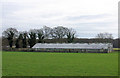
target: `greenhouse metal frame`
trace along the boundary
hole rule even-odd
[[[71,53],[108,53],[112,52],[113,48],[113,45],[110,43],[88,43],[90,44],[86,43],[81,44],[83,43],[37,43],[32,47],[35,51],[40,52],[56,52]]]

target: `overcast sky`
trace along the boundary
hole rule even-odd
[[[2,0],[2,31],[0,31],[1,32],[6,29],[10,27],[12,27],[16,28],[20,31],[24,31],[24,30],[28,31],[30,29],[36,29],[41,28],[46,25],[46,26],[51,27],[62,26],[70,28],[72,28],[77,31],[77,36],[81,38],[91,38],[95,37],[97,33],[103,32],[107,32],[112,33],[114,37],[117,37],[118,35],[118,1],[120,0]]]

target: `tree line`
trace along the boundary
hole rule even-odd
[[[72,42],[76,43],[78,42],[79,43],[83,42],[87,43],[88,41],[88,43],[95,42],[99,42],[101,39],[101,42],[111,42],[111,41],[113,38],[112,34],[108,33],[100,33],[96,35],[95,40],[94,39],[90,40],[87,40],[83,39],[79,40],[76,35],[76,31],[74,29],[61,26],[59,26],[52,28],[45,26],[40,29],[31,29],[28,31],[22,31],[22,32],[17,30],[16,28],[9,28],[4,31],[3,30],[2,37],[3,38],[8,40],[8,44],[10,48],[11,46],[11,49],[14,44],[16,48],[27,48],[29,46],[31,48],[37,43],[47,43],[60,41],[61,43],[65,42],[63,43],[74,43]],[[85,42],[86,40],[87,42]]]
[[[12,48],[14,42],[16,47],[16,48],[20,48],[21,43],[22,44],[22,48],[27,48],[28,44],[30,47],[31,48],[32,47],[37,43],[45,43],[44,39],[60,39],[65,38],[67,39],[67,43],[72,43],[75,37],[76,33],[76,31],[74,29],[61,26],[56,27],[52,28],[45,26],[43,28],[39,29],[30,29],[27,33],[27,31],[18,32],[18,30],[14,28],[9,28],[4,31],[3,30],[2,37],[7,39],[10,47]]]

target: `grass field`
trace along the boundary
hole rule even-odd
[[[3,76],[117,76],[118,74],[118,52],[108,53],[42,53],[34,52],[36,53],[30,52],[3,52]]]

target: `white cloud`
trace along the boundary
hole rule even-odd
[[[83,34],[85,34],[102,32],[106,31],[117,35],[118,30],[117,32],[118,26],[117,24],[118,20],[118,1],[120,0],[2,0],[3,6],[3,18],[2,16],[3,22],[3,29],[5,29],[12,26],[17,28],[20,30],[27,30],[31,28],[40,28],[44,25],[46,25],[52,27],[56,26],[61,25],[74,28],[78,33],[79,36],[79,33],[83,33],[83,31],[88,31]],[[90,33],[87,33],[88,32]]]

